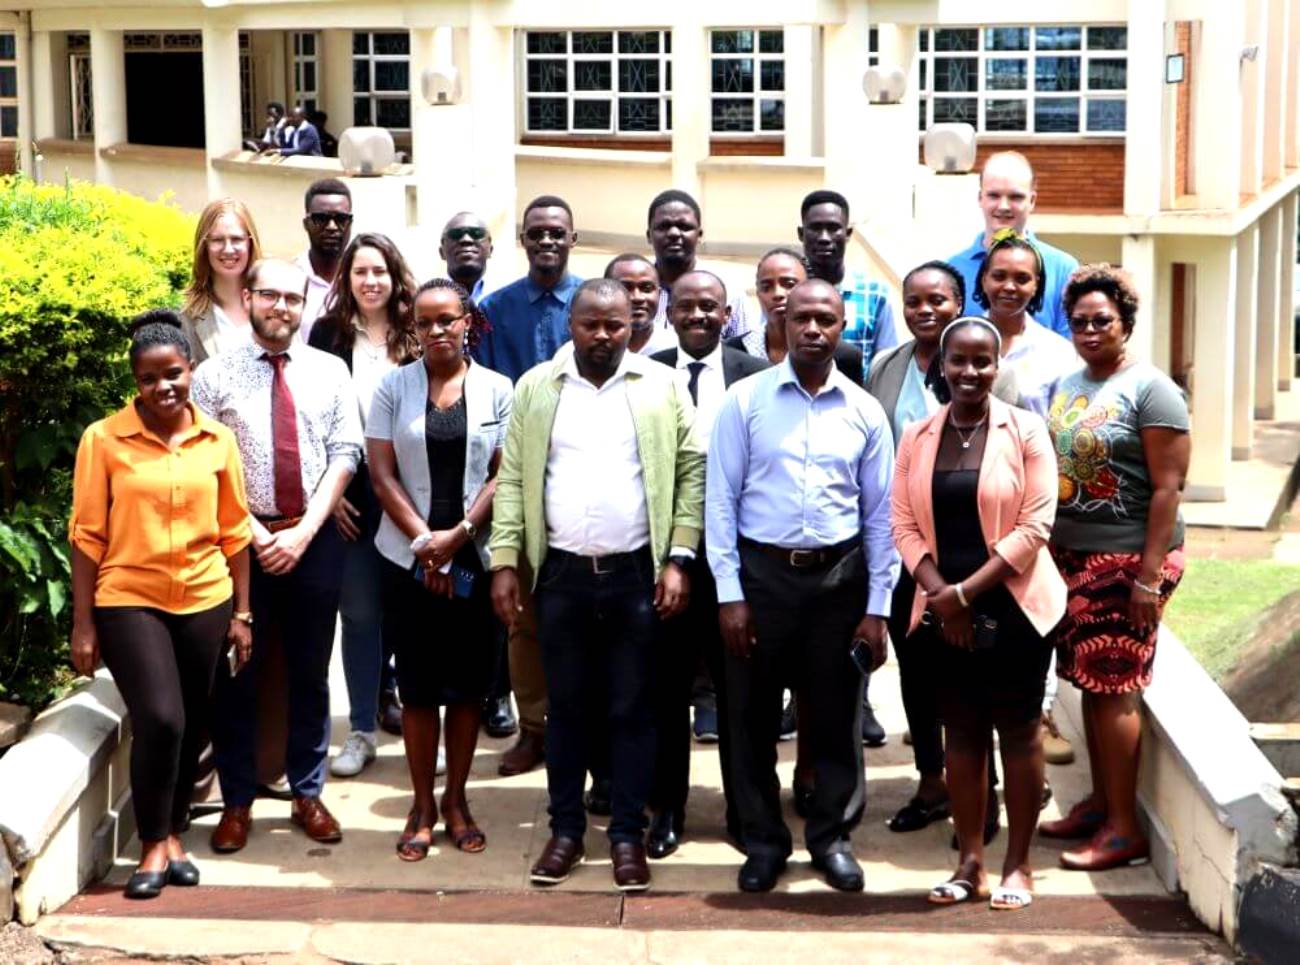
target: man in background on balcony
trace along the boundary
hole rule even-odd
[[[485,221],[475,214],[465,211],[456,214],[446,223],[441,235],[439,252],[446,266],[447,276],[467,290],[475,304],[481,303],[486,293],[484,278],[488,261],[493,253],[493,244],[491,234]]]
[[[305,211],[303,226],[308,238],[308,248],[294,261],[308,276],[307,296],[299,331],[302,342],[307,343],[311,328],[322,311],[342,254],[349,241],[353,218],[350,190],[340,179],[328,178],[312,182],[305,195]]]
[[[520,238],[529,266],[527,275],[487,296],[480,306],[491,325],[474,350],[474,360],[517,381],[526,371],[552,358],[569,339],[569,306],[582,280],[568,273],[569,255],[576,241],[571,207],[561,198],[544,194],[529,203],[522,216]],[[543,762],[547,696],[531,594],[521,593],[523,609],[509,630],[508,649],[510,679],[519,712],[519,736],[515,746],[503,755],[498,770],[504,777],[528,772]],[[527,572],[520,583],[526,588],[532,585],[532,574]]]
[[[1011,226],[1018,234],[1027,235],[1041,254],[1046,277],[1042,309],[1034,320],[1069,340],[1071,335],[1062,299],[1065,284],[1079,263],[1075,257],[1044,242],[1027,230],[1027,221],[1035,206],[1037,178],[1028,159],[1016,150],[992,153],[986,160],[980,176],[979,204],[986,228],[968,248],[945,259],[962,273],[968,293],[975,291],[975,280],[995,232]]]
[[[281,146],[271,149],[268,153],[290,156],[302,155],[322,156],[322,149],[319,134],[308,118],[303,105],[296,105],[291,112],[289,126],[283,129]]]

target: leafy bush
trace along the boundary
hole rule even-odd
[[[194,220],[164,200],[152,203],[109,188],[88,184],[40,185],[20,176],[0,178],[0,697],[39,707],[55,697],[72,680],[67,655],[70,608],[69,566],[66,531],[71,495],[71,474],[77,443],[87,424],[120,407],[133,390],[126,359],[126,322],[147,307],[176,306],[189,275]]]

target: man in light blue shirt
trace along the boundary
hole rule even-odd
[[[1036,201],[1036,177],[1027,158],[1018,152],[1006,151],[991,154],[986,161],[980,177],[979,203],[985,222],[985,229],[968,248],[946,259],[962,274],[969,298],[973,297],[978,272],[995,233],[1010,226],[1019,234],[1027,235],[1041,254],[1046,279],[1042,310],[1035,315],[1035,321],[1069,340],[1070,333],[1062,296],[1067,280],[1080,263],[1073,256],[1044,242],[1027,232],[1026,223]]]
[[[728,390],[715,423],[706,473],[706,542],[710,567],[717,581],[720,623],[727,652],[725,673],[731,729],[739,745],[731,756],[731,778],[747,859],[738,876],[741,890],[766,891],[774,887],[793,845],[782,817],[775,768],[782,688],[788,684],[806,696],[806,751],[818,778],[808,805],[805,839],[814,864],[838,890],[862,890],[864,875],[851,853],[849,834],[862,817],[865,793],[860,744],[863,673],[884,663],[885,621],[898,568],[890,528],[889,492],[893,473],[893,438],[880,404],[836,370],[832,357],[845,327],[843,302],[834,284],[814,278],[790,291],[786,320],[789,354],[781,365],[738,382]]]

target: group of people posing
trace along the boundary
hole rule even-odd
[[[588,812],[607,814],[614,883],[625,891],[649,887],[649,859],[672,855],[686,831],[692,700],[711,687],[730,841],[745,855],[737,885],[747,892],[774,888],[793,849],[775,773],[785,690],[793,692],[799,742],[793,792],[813,866],[841,891],[865,887],[849,838],[865,811],[864,743],[879,743],[865,688],[892,638],[920,783],[889,826],[904,833],[952,816],[958,864],[928,900],[1018,909],[1032,902],[1031,835],[1076,839],[1061,864],[1094,872],[1148,858],[1136,811],[1140,692],[1149,683],[1161,610],[1181,578],[1183,529],[1178,506],[1189,455],[1187,404],[1169,377],[1127,352],[1139,298],[1122,270],[1077,262],[1028,233],[1035,177],[1024,157],[1006,151],[987,160],[978,195],[986,226],[967,251],[917,266],[902,279],[902,342],[885,287],[845,268],[850,206],[835,191],[813,191],[800,205],[799,248],[775,248],[757,262],[752,293],[732,297],[723,278],[696,265],[701,209],[687,193],[666,190],[649,204],[646,234],[654,256],[617,255],[599,279],[579,280],[567,268],[577,238],[569,205],[550,195],[529,202],[519,228],[528,275],[483,295],[493,239],[481,218],[457,214],[440,236],[448,276],[417,285],[394,243],[378,233],[351,234],[351,195],[339,180],[315,182],[305,196],[308,249],[295,263],[262,257],[252,216],[237,200],[214,201],[201,215],[184,311],[151,310],[134,321],[129,354],[138,396],[85,431],[77,458],[73,512],[74,662],[82,673],[106,662],[134,719],[131,780],[143,856],[126,892],[141,899],[200,878],[182,845],[202,747],[211,740],[224,808],[210,841],[218,853],[245,847],[258,794],[276,794],[266,748],[286,781],[292,822],[314,841],[338,842],[343,831],[321,799],[329,750],[328,664],[340,614],[351,732],[329,770],[350,777],[374,760],[378,722],[401,728],[414,796],[396,854],[409,862],[427,857],[440,822],[452,847],[478,853],[488,845],[465,791],[481,724],[512,733],[511,689],[518,707],[518,741],[500,760],[503,775],[546,764],[551,836],[529,873],[539,886],[565,881],[583,858]],[[1093,791],[1058,820],[1037,823],[1045,799],[1043,723],[1057,674],[1081,689]],[[1000,829],[993,736],[998,735],[1009,840],[996,888],[984,868],[984,847]]]

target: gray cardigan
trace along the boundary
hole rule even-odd
[[[429,382],[426,366],[419,360],[388,372],[375,390],[366,426],[366,438],[390,441],[395,449],[397,476],[420,517],[427,519],[432,501],[426,442],[425,419]],[[512,406],[513,387],[508,378],[471,361],[464,380],[467,433],[467,448],[463,492],[463,508],[468,511],[487,481],[490,462],[494,453],[503,446]],[[409,539],[385,512],[374,542],[381,555],[399,566],[410,567],[415,563]],[[484,527],[476,539],[476,547],[486,569],[488,562],[487,541],[490,527]]]

